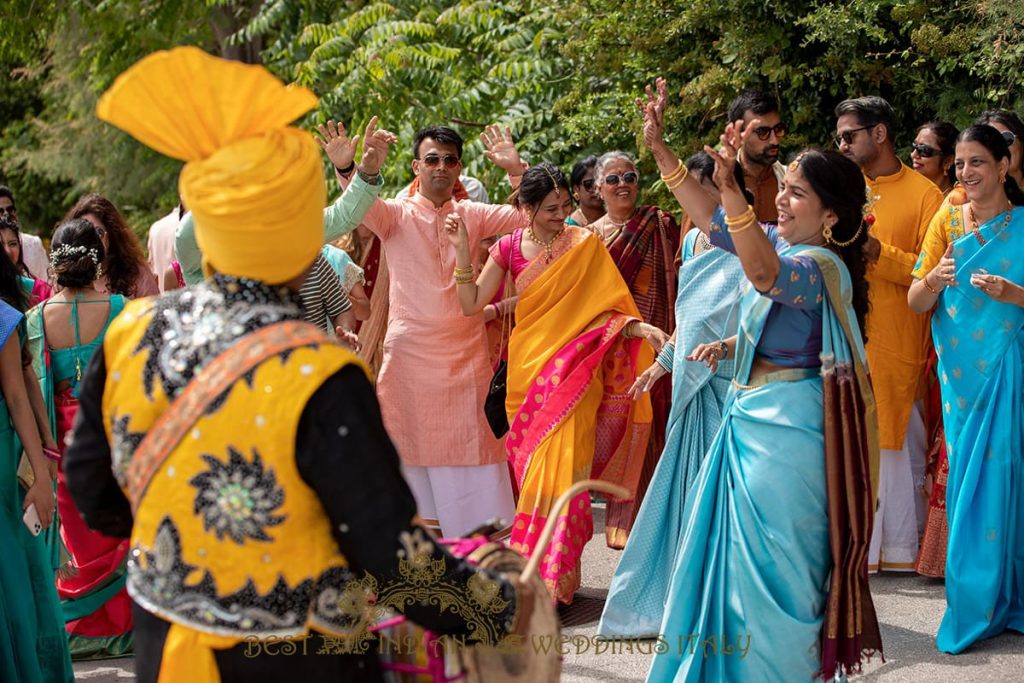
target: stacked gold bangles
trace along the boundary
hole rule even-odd
[[[675,170],[673,170],[670,174],[661,176],[662,181],[665,182],[668,189],[673,191],[681,186],[688,176],[688,170],[684,163],[680,160]]]
[[[741,232],[756,224],[756,217],[753,208],[748,204],[747,210],[738,216],[734,217],[726,215],[725,222],[728,232],[734,234]]]
[[[457,285],[470,284],[474,282],[474,267],[469,266],[462,268],[456,266],[454,270],[454,278]]]

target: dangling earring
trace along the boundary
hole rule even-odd
[[[822,231],[823,236],[826,242],[832,242],[832,226],[826,222],[823,224]]]

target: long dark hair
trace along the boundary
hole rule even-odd
[[[140,276],[148,267],[140,242],[116,207],[107,199],[95,193],[90,193],[80,198],[64,217],[64,221],[92,214],[98,218],[105,228],[109,247],[106,259],[103,264],[110,291],[130,298],[138,295],[135,288]]]
[[[864,342],[866,343],[866,318],[869,310],[868,283],[866,277],[867,261],[862,249],[868,238],[868,225],[864,219],[863,210],[866,199],[866,184],[862,173],[857,164],[839,153],[830,150],[808,149],[798,155],[799,168],[825,208],[830,209],[836,214],[838,221],[832,228],[832,235],[835,242],[848,243],[841,247],[830,241],[825,245],[840,257],[849,271],[853,290],[852,303]]]
[[[17,261],[15,265],[21,275],[29,277],[33,277],[26,265],[24,261],[24,247],[19,224],[16,217],[10,214],[6,214],[0,218],[0,229],[4,229],[11,230],[17,239],[19,248]]]
[[[545,161],[530,167],[523,175],[519,186],[508,201],[518,207],[528,206],[534,208],[538,207],[547,195],[555,189],[564,190],[571,196],[569,183],[563,172],[555,164]]]
[[[919,133],[924,130],[929,130],[935,135],[942,158],[943,160],[955,157],[955,147],[959,131],[954,124],[947,122],[934,120],[923,124],[916,130]],[[947,176],[952,184],[956,182],[955,164],[951,164],[947,172]]]
[[[957,138],[957,143],[964,142],[975,142],[985,147],[993,156],[997,162],[1010,157],[1010,148],[1000,131],[988,124],[981,124],[971,126],[963,130]],[[1007,173],[1003,186],[1008,200],[1015,206],[1024,206],[1024,193],[1013,177]]]
[[[77,289],[91,285],[97,279],[99,264],[103,262],[105,254],[102,242],[93,225],[85,219],[72,219],[59,225],[54,234],[51,244],[51,263],[56,283],[61,287]]]
[[[17,267],[4,250],[0,248],[0,298],[13,307],[23,313],[28,309],[28,297],[23,287]]]

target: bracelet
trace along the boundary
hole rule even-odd
[[[940,290],[933,288],[930,284],[928,280],[929,272],[921,279],[926,289],[933,294],[938,295],[940,294]]]
[[[59,450],[50,448],[44,446],[42,449],[45,456],[49,459],[56,462],[60,462],[62,458],[62,455]]]
[[[747,223],[756,219],[753,207],[748,204],[746,211],[735,217],[725,216],[725,223],[727,227],[734,227],[747,224]]]
[[[355,161],[353,160],[348,166],[343,169],[335,166],[336,171],[340,174],[344,176],[350,175],[355,168]]]
[[[455,281],[458,286],[459,285],[472,284],[475,278],[472,274],[466,275],[461,275],[455,274]]]
[[[366,183],[370,185],[377,186],[383,184],[383,178],[380,171],[373,175],[367,174],[361,168],[357,172],[358,177]]]
[[[631,329],[636,329],[632,326],[639,324],[636,320],[630,322],[624,327],[622,332],[622,336],[627,339],[633,339],[638,337],[631,333]]]
[[[688,170],[682,160],[679,160],[676,168],[672,172],[667,175],[661,175],[661,178],[666,184],[674,181],[681,175],[685,176]]]
[[[667,343],[663,348],[656,358],[655,361],[667,372],[671,373],[674,360],[674,354],[675,348],[673,343]]]
[[[473,274],[474,268],[472,265],[464,267],[460,267],[456,265],[454,269],[454,275],[460,275]]]
[[[689,170],[684,166],[684,171],[680,177],[676,181],[672,182],[666,182],[667,188],[672,191],[679,188],[686,180],[688,178]]]
[[[721,352],[721,354],[718,360],[721,361],[728,357],[728,344],[723,340],[719,340],[717,343],[718,347]]]

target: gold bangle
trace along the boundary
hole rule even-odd
[[[666,183],[669,183],[675,180],[679,175],[684,174],[688,170],[682,160],[679,160],[676,168],[672,172],[667,175],[661,175],[661,179]]]
[[[752,206],[748,205],[746,211],[735,217],[725,216],[725,225],[728,227],[733,227],[747,224],[750,221],[757,220]]]
[[[473,284],[474,278],[471,276],[456,276],[455,281],[457,285]]]
[[[751,227],[756,224],[756,221],[751,220],[747,224],[740,227],[736,228],[731,227],[727,228],[727,232],[731,234],[737,234],[743,232]]]
[[[464,267],[460,267],[456,266],[454,269],[454,274],[465,274],[474,272],[474,267],[471,265]]]
[[[679,188],[686,180],[688,178],[689,170],[684,166],[684,171],[680,177],[676,180],[671,182],[666,181],[666,185],[669,190],[672,191]]]
[[[930,275],[930,271],[922,279],[923,284],[928,291],[936,295],[940,294],[940,290],[933,288],[928,281],[928,275]]]

